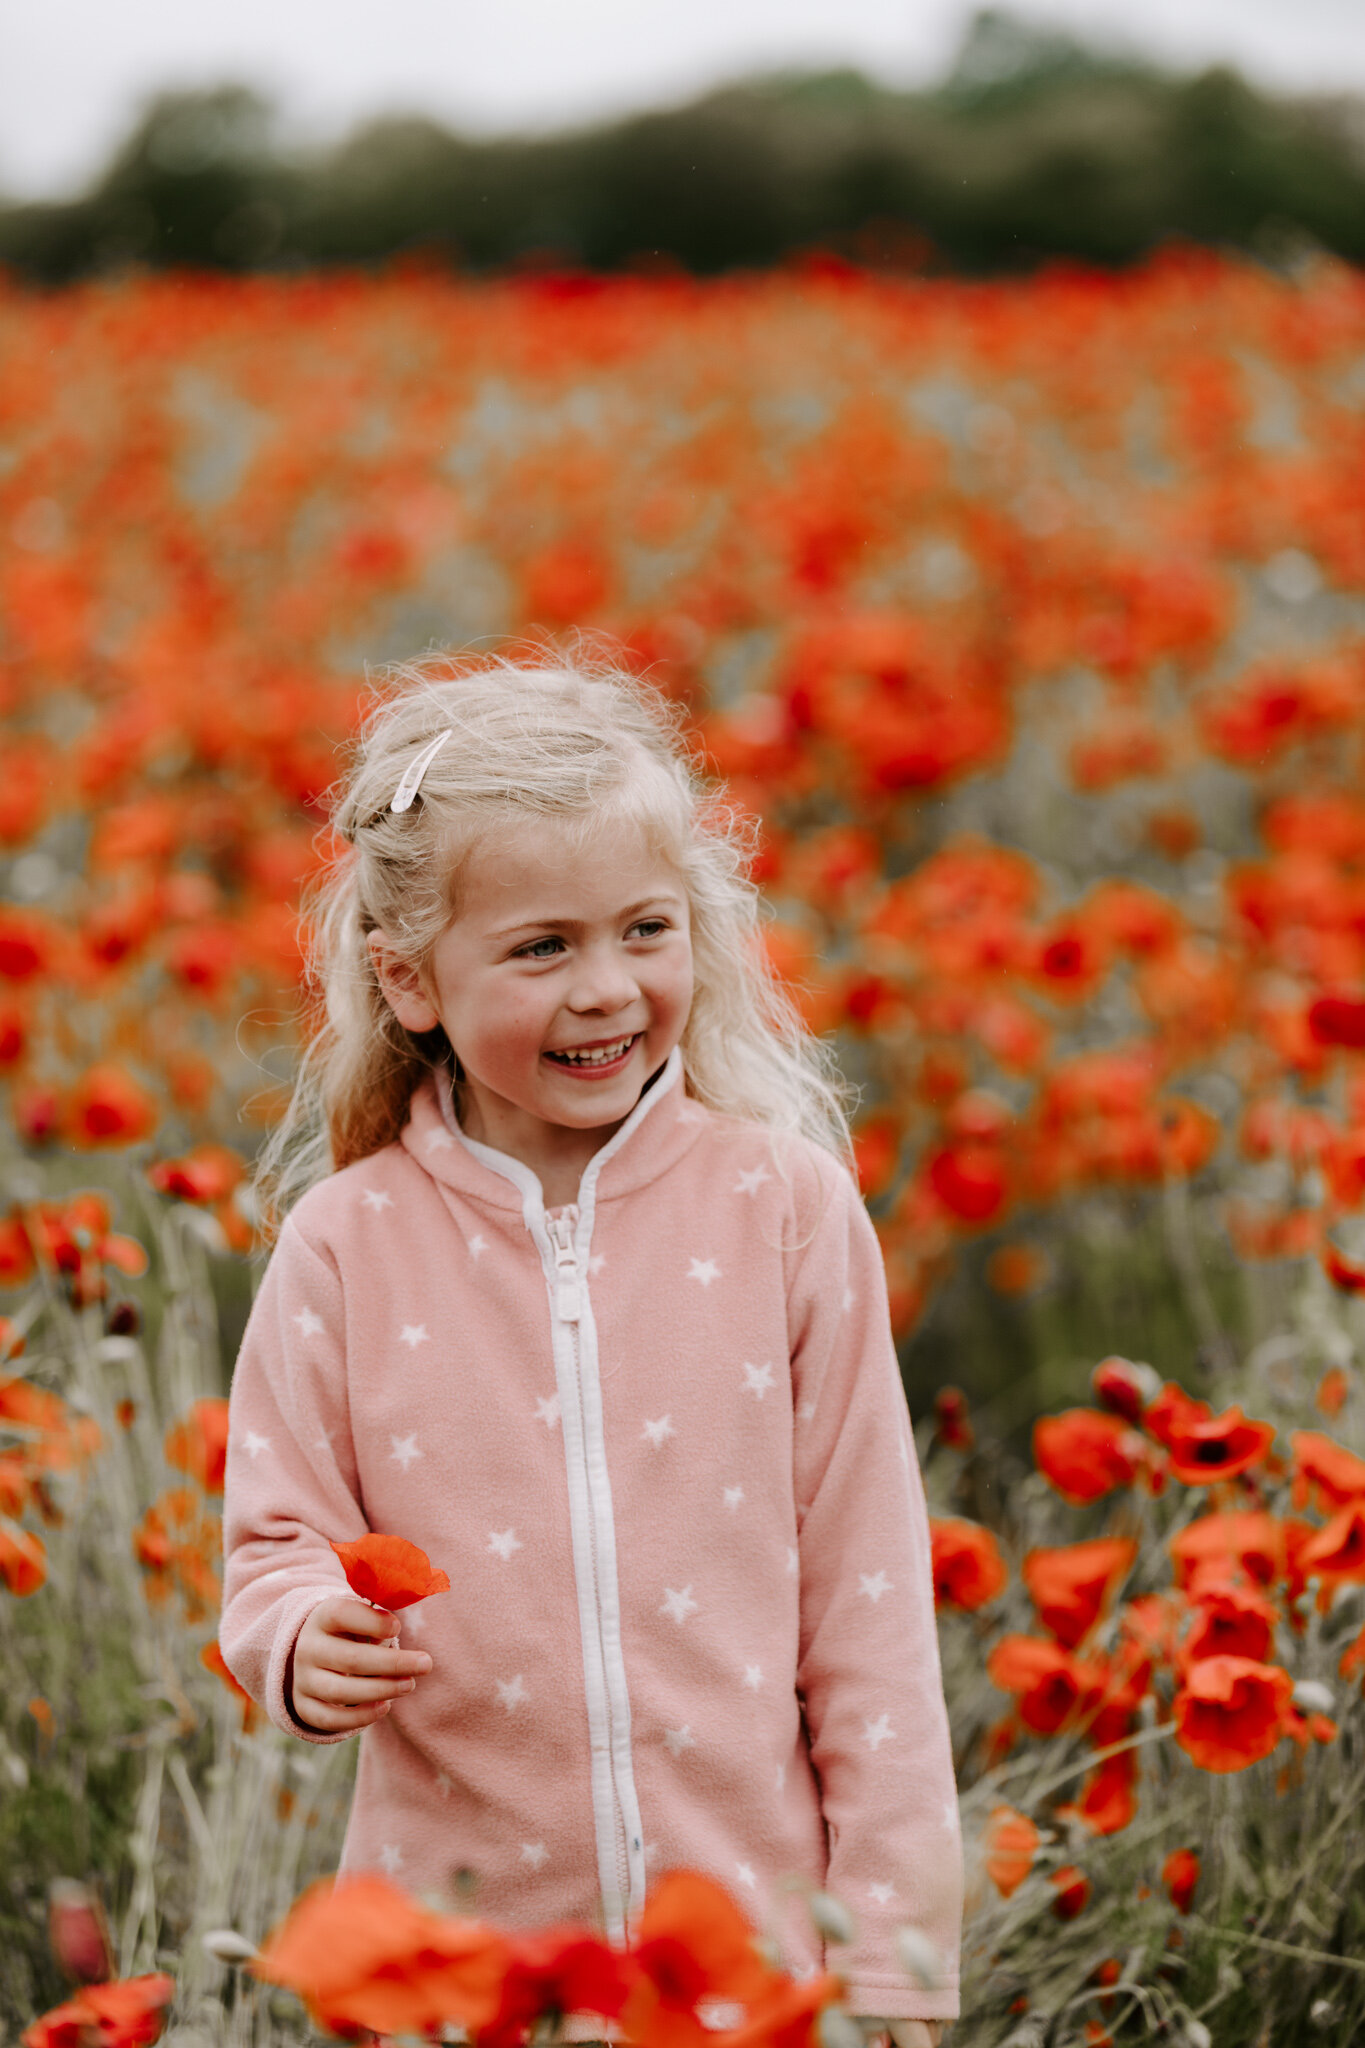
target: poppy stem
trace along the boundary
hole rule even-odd
[[[1341,1967],[1365,1974],[1365,1959],[1341,1955],[1288,1943],[1268,1937],[1233,1929],[1218,1928],[1194,1915],[1186,1915],[1187,1924],[1213,1939],[1240,1946],[1251,1946],[1286,1956]]]

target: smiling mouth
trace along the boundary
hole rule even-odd
[[[634,1046],[641,1034],[635,1033],[607,1044],[570,1050],[548,1051],[545,1056],[561,1066],[579,1070],[590,1070],[618,1064]]]

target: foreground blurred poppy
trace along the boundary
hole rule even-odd
[[[1040,1838],[1037,1827],[1031,1819],[1003,1804],[992,1811],[987,1830],[986,1871],[1003,1897],[1009,1898],[1029,1874],[1036,1856]]]
[[[479,2048],[519,2048],[536,2020],[548,2016],[556,2023],[567,2014],[587,2012],[614,2020],[620,2015],[632,1982],[620,1955],[603,1941],[578,1927],[551,1927],[532,1935],[508,1937],[508,1961],[496,2014],[478,2033]]]
[[[447,1573],[432,1567],[424,1551],[398,1536],[370,1533],[359,1539],[345,1543],[331,1542],[353,1591],[373,1605],[396,1611],[451,1587]]]
[[[1100,1538],[1063,1547],[1031,1550],[1025,1557],[1020,1572],[1044,1626],[1068,1649],[1075,1649],[1104,1612],[1115,1588],[1130,1570],[1137,1556],[1137,1543],[1128,1539]]]
[[[930,1532],[935,1604],[973,1612],[996,1597],[1008,1583],[1008,1571],[993,1533],[981,1526],[961,1518],[930,1518]]]
[[[22,2033],[23,2048],[141,2048],[157,2039],[164,2024],[167,2006],[174,1994],[174,1981],[169,1975],[158,1973],[141,1977],[85,1986],[73,1999],[43,2015]]]
[[[1040,1418],[1033,1426],[1033,1456],[1038,1469],[1063,1497],[1078,1505],[1096,1500],[1117,1487],[1131,1484],[1137,1473],[1142,1450],[1141,1439],[1121,1417],[1086,1408],[1074,1408],[1056,1416]]]
[[[620,2018],[625,2038],[659,2048],[740,2048],[741,2042],[768,2043],[771,2048],[798,2048],[810,2039],[815,2013],[838,1996],[838,1982],[827,1974],[796,1983],[765,1963],[756,1946],[754,1932],[728,1891],[696,1871],[667,1872],[648,1896],[630,1956],[639,1974]],[[746,2009],[744,2023],[720,2034],[699,2015],[698,2006],[735,2003]]]
[[[1242,1770],[1270,1753],[1283,1736],[1294,1685],[1289,1673],[1279,1667],[1241,1657],[1216,1656],[1191,1664],[1174,1702],[1176,1742],[1199,1767],[1217,1774]]]
[[[452,2021],[476,2030],[490,2023],[497,2010],[509,1953],[504,1937],[477,1921],[439,1915],[425,1909],[377,1874],[361,1874],[343,1881],[321,1880],[302,1894],[250,1964],[254,1975],[296,1992],[317,2024],[333,2032],[429,2033]]]

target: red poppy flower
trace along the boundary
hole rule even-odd
[[[987,1873],[1003,1897],[1009,1898],[1029,1874],[1035,1860],[1039,1843],[1039,1830],[1030,1818],[1005,1805],[993,1808],[987,1828],[987,1852],[985,1862]]]
[[[1272,1645],[1278,1615],[1272,1604],[1249,1588],[1230,1583],[1223,1585],[1209,1585],[1198,1593],[1192,1604],[1190,1629],[1181,1648],[1184,1659],[1191,1663],[1215,1656],[1232,1656],[1263,1662]]]
[[[1096,1706],[1106,1690],[1107,1674],[1104,1667],[1075,1657],[1054,1642],[1012,1633],[999,1640],[987,1658],[987,1672],[998,1688],[1016,1695],[1020,1718],[1026,1727],[1039,1734],[1053,1734],[1080,1721]]]
[[[1192,1423],[1172,1422],[1167,1440],[1172,1476],[1191,1486],[1242,1473],[1263,1461],[1274,1440],[1274,1425],[1248,1419],[1236,1404],[1220,1414]]]
[[[67,1976],[87,1984],[104,1983],[115,1966],[107,1919],[99,1896],[87,1885],[74,1879],[56,1878],[49,1885],[48,1932],[50,1950]]]
[[[194,1204],[207,1205],[224,1200],[243,1180],[246,1169],[243,1158],[227,1146],[205,1143],[179,1158],[158,1162],[147,1169],[147,1179],[162,1193]]]
[[[349,1585],[359,1596],[374,1605],[396,1611],[451,1587],[447,1573],[432,1567],[425,1553],[417,1546],[395,1535],[368,1533],[363,1537],[347,1543],[330,1543],[342,1564]]]
[[[1283,1668],[1240,1657],[1218,1655],[1190,1665],[1174,1702],[1176,1741],[1199,1767],[1214,1773],[1228,1773],[1245,1768],[1272,1752],[1284,1733],[1294,1682]]]
[[[1325,1511],[1342,1508],[1357,1500],[1365,1500],[1365,1461],[1322,1433],[1300,1429],[1292,1434],[1294,1485],[1294,1504],[1301,1508],[1311,1499]]]
[[[1197,1852],[1188,1848],[1179,1848],[1169,1854],[1162,1866],[1162,1881],[1176,1910],[1183,1914],[1189,1911],[1201,1872],[1201,1860]]]
[[[1103,1614],[1116,1586],[1132,1567],[1137,1555],[1137,1543],[1125,1539],[1101,1538],[1057,1548],[1032,1550],[1025,1556],[1020,1573],[1038,1612],[1040,1621],[1066,1648],[1074,1650]]]
[[[509,1950],[503,1937],[480,1922],[432,1913],[377,1874],[359,1874],[341,1881],[322,1880],[305,1891],[250,1964],[252,1974],[295,1991],[319,2026],[344,2034],[367,2028],[382,2034],[424,2034],[454,2021],[476,2031],[491,2022],[498,2008]]]
[[[1179,1430],[1187,1430],[1210,1419],[1212,1411],[1206,1403],[1191,1396],[1175,1382],[1166,1382],[1144,1411],[1142,1418],[1143,1425],[1150,1434],[1169,1449],[1173,1434]]]
[[[612,2020],[619,2017],[631,1988],[632,1977],[619,1953],[597,1937],[575,1926],[551,1927],[525,1937],[509,1937],[507,1965],[496,2015],[478,2034],[479,2048],[520,2048],[536,2019],[586,2011]]]
[[[1365,1501],[1356,1501],[1333,1517],[1325,1526],[1305,1543],[1299,1555],[1299,1567],[1306,1577],[1322,1576],[1338,1581],[1365,1582]]]
[[[950,1448],[972,1449],[975,1439],[967,1398],[961,1390],[952,1386],[944,1386],[934,1395],[935,1440]]]
[[[973,1612],[998,1596],[1008,1582],[1008,1571],[993,1533],[981,1526],[960,1518],[929,1519],[935,1604]]]
[[[195,1478],[207,1493],[222,1493],[224,1486],[228,1429],[228,1401],[220,1397],[206,1397],[195,1402],[189,1413],[168,1430],[164,1444],[165,1455],[171,1465]]]
[[[1130,1824],[1136,1812],[1137,1759],[1132,1752],[1122,1752],[1104,1759],[1085,1779],[1080,1797],[1074,1806],[1058,1809],[1063,1815],[1073,1815],[1097,1835],[1107,1836],[1119,1832]]]
[[[260,1711],[251,1697],[227,1666],[216,1638],[204,1646],[199,1653],[199,1660],[204,1667],[216,1675],[239,1702],[242,1709],[242,1725],[244,1732],[250,1732],[259,1717]]]
[[[1136,1427],[1142,1420],[1144,1408],[1152,1400],[1158,1385],[1156,1374],[1151,1366],[1112,1355],[1103,1360],[1091,1372],[1091,1384],[1096,1398],[1103,1408],[1122,1417]]]
[[[926,1174],[930,1185],[945,1209],[968,1227],[979,1227],[999,1218],[1007,1204],[1010,1182],[1008,1166],[1004,1155],[996,1146],[962,1141],[940,1149],[930,1157]]]
[[[1142,1455],[1141,1439],[1120,1417],[1087,1408],[1074,1408],[1056,1416],[1040,1418],[1033,1426],[1033,1456],[1038,1469],[1063,1497],[1076,1504],[1088,1504],[1116,1488],[1134,1482]]]
[[[1193,1593],[1203,1584],[1224,1580],[1240,1571],[1260,1585],[1270,1585],[1287,1573],[1294,1544],[1292,1525],[1261,1510],[1203,1515],[1171,1537],[1169,1545],[1179,1586]]]
[[[792,2048],[807,2041],[814,2012],[838,1995],[837,1981],[825,1975],[798,1985],[766,1964],[756,1948],[753,1930],[730,1895],[714,1881],[690,1870],[667,1872],[646,1900],[630,1957],[638,1976],[620,2018],[625,2039],[650,2042],[650,2048],[738,2048],[741,2041],[785,2043]],[[699,2015],[698,2006],[733,2002],[745,2009],[745,2021],[732,2032],[716,2034]]]
[[[154,1097],[123,1068],[109,1061],[92,1066],[77,1082],[65,1099],[62,1118],[62,1132],[68,1143],[80,1149],[132,1145],[150,1135],[159,1121],[160,1111]]]
[[[168,2005],[174,1994],[174,1980],[166,1974],[158,1973],[137,1978],[84,1986],[73,1999],[43,2015],[21,2034],[22,2048],[146,2048],[162,2031]]]
[[[1074,1865],[1065,1865],[1049,1874],[1049,1883],[1056,1889],[1051,1909],[1056,1918],[1067,1921],[1078,1917],[1088,1902],[1091,1890],[1089,1879]]]
[[[11,1522],[0,1526],[0,1577],[9,1591],[17,1597],[26,1597],[40,1588],[45,1581],[47,1573],[45,1548],[40,1538],[31,1531]]]
[[[1308,1011],[1308,1028],[1313,1039],[1320,1044],[1359,1049],[1365,1047],[1365,997],[1338,994],[1319,997],[1312,1002]]]
[[[1323,1269],[1335,1287],[1346,1293],[1359,1293],[1365,1291],[1365,1265],[1349,1259],[1329,1240],[1325,1240],[1318,1246],[1318,1256]]]

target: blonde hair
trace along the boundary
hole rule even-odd
[[[313,886],[306,903],[308,1025],[287,1110],[259,1157],[255,1181],[268,1234],[309,1185],[398,1138],[415,1088],[429,1074],[453,1071],[444,1031],[415,1035],[400,1025],[381,991],[366,941],[377,927],[423,979],[434,943],[458,912],[461,866],[482,833],[529,815],[574,821],[586,840],[605,816],[634,820],[683,879],[690,907],[695,991],[680,1046],[688,1094],[722,1114],[807,1137],[847,1162],[850,1151],[844,1088],[827,1047],[811,1035],[769,966],[759,933],[760,898],[747,873],[750,835],[741,819],[706,790],[692,761],[676,708],[650,686],[601,656],[579,652],[522,658],[446,656],[393,665],[376,688],[333,808],[333,828],[345,847]],[[398,785],[423,748],[446,731],[451,736],[426,767],[415,802],[400,814],[389,809]]]

